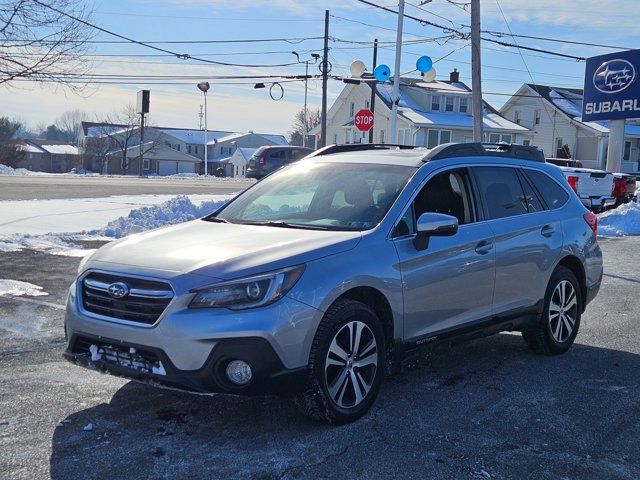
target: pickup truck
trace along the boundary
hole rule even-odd
[[[590,210],[596,213],[603,211],[616,204],[616,199],[613,195],[614,185],[614,174],[600,170],[584,168],[557,166],[563,173],[572,189],[574,190],[583,204]]]
[[[625,203],[628,203],[633,200],[636,194],[636,179],[633,175],[621,173],[613,173],[614,181],[613,195],[616,200],[615,207]]]

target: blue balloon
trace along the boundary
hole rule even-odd
[[[420,72],[425,73],[429,71],[432,68],[433,64],[432,59],[428,56],[422,56],[417,60],[416,65],[416,67]]]
[[[382,64],[377,66],[374,70],[374,76],[378,82],[384,82],[388,80],[389,79],[391,75],[391,71],[389,66]]]

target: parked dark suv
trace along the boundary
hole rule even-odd
[[[255,151],[249,160],[248,168],[246,174],[246,178],[251,178],[260,179],[285,165],[298,160],[311,153],[313,150],[305,147],[287,146],[264,146]]]

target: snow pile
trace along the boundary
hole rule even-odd
[[[622,205],[617,208],[598,215],[598,235],[605,237],[616,237],[630,235],[640,235],[640,204],[631,202]]]
[[[95,251],[95,249],[84,249],[80,246],[76,245],[73,241],[82,240],[94,240],[94,238],[83,238],[76,235],[68,235],[51,233],[43,235],[18,234],[6,235],[0,235],[0,252],[12,252],[27,249],[45,252],[52,255],[59,255],[73,257],[83,257]]]
[[[34,173],[26,169],[22,168],[15,169],[9,166],[3,165],[5,164],[0,164],[0,175],[14,175],[12,176],[20,175],[30,175]]]
[[[49,294],[42,291],[42,287],[26,282],[8,279],[0,279],[0,296],[45,296]]]
[[[229,200],[219,200],[205,201],[198,205],[194,204],[188,197],[182,195],[173,198],[160,204],[132,210],[128,216],[119,218],[110,222],[102,229],[86,233],[93,235],[97,235],[102,237],[119,238],[132,234],[169,225],[193,220],[211,213],[217,210]]]

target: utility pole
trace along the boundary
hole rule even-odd
[[[140,156],[139,169],[139,176],[142,177],[143,175],[143,163],[144,145],[143,147],[144,139],[144,119],[145,115],[142,111],[140,114],[141,115],[140,122],[140,143],[139,152]],[[126,156],[126,151],[125,154]]]
[[[472,58],[472,101],[473,123],[473,138],[474,142],[483,142],[483,108],[481,78],[481,60],[480,37],[480,0],[471,0],[471,36]]]
[[[200,108],[198,116],[199,116],[199,130],[203,130],[203,105],[200,105]]]
[[[406,0],[399,0],[398,16],[396,41],[395,64],[395,68],[392,98],[392,108],[391,121],[390,144],[397,144],[397,111],[399,96],[400,73],[401,61],[401,51],[405,1]]]
[[[305,79],[304,102],[304,126],[303,147],[306,147],[308,132],[308,116],[307,109],[308,87],[308,70],[309,62],[308,59],[305,63]]]
[[[370,83],[371,89],[370,105],[370,109],[375,119],[375,106],[376,90],[377,82],[374,77],[373,81]],[[374,39],[373,61],[372,65],[372,72],[377,67],[377,62],[378,38]],[[369,131],[369,143],[374,143],[374,128],[372,127]]]
[[[321,120],[321,135],[319,147],[324,147],[326,144],[327,128],[327,93],[328,71],[328,54],[329,20],[329,10],[325,10],[324,31],[324,45],[323,50],[322,73],[322,97]]]

